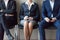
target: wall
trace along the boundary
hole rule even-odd
[[[56,32],[55,30],[46,30],[46,38],[49,39],[55,39],[56,37],[55,38],[56,34],[55,36]],[[21,3],[25,2],[27,0],[16,0],[17,4],[17,8],[18,14],[20,10],[19,11]],[[36,2],[39,6],[41,12],[41,8],[43,0],[34,0],[32,1]],[[37,31],[38,32],[38,30],[36,30],[32,33],[34,33],[33,36],[35,35],[36,36],[35,34],[39,35],[38,34],[38,33],[34,32]],[[23,33],[24,32],[20,33],[23,34]],[[19,37],[22,38],[22,36]],[[36,37],[32,37],[35,38],[36,38]]]

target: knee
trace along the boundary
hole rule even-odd
[[[39,28],[43,28],[43,24],[41,23],[39,23]]]
[[[60,30],[60,27],[59,26],[55,27]]]
[[[33,27],[33,23],[31,22],[29,22],[29,27]]]
[[[46,25],[44,25],[40,23],[39,26],[39,30],[43,30],[45,26]]]
[[[28,21],[24,21],[24,24],[28,24]]]
[[[48,23],[43,20],[44,21],[39,22],[39,28],[45,28],[43,27],[47,26]]]
[[[54,26],[58,29],[60,29],[60,24],[58,23],[54,24]]]
[[[27,27],[28,25],[28,21],[24,21],[24,25],[22,26]]]
[[[33,25],[33,21],[32,23],[30,20],[29,25]]]

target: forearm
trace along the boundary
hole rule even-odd
[[[56,19],[60,19],[60,10],[59,8],[58,15],[57,14]]]

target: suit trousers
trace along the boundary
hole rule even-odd
[[[4,30],[1,23],[0,24],[0,40],[3,40],[4,34]]]
[[[56,40],[60,40],[60,20],[56,20],[55,22],[49,22],[49,23],[44,20],[42,20],[39,24],[39,28],[40,36],[40,40],[46,40],[45,36],[45,32],[44,28],[47,27],[51,26],[52,24],[55,28],[56,26],[57,31],[56,32]]]
[[[8,30],[4,22],[3,15],[4,14],[0,14],[0,40],[3,40],[4,32],[5,30],[7,35],[10,34],[9,28]]]

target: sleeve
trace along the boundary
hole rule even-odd
[[[19,18],[21,20],[25,19],[24,18],[24,10],[22,4],[20,7]]]
[[[57,14],[56,19],[60,19],[60,9],[59,7],[58,16]]]
[[[45,19],[43,18],[47,17],[47,12],[45,6],[45,2],[44,0],[42,7],[42,18]]]
[[[36,16],[33,17],[34,20],[39,20],[40,18],[40,13],[39,6],[37,4],[36,11]]]

